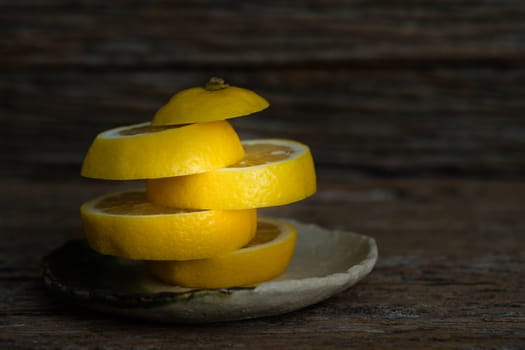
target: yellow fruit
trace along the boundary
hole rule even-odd
[[[81,215],[86,238],[91,247],[99,253],[141,260],[181,260],[207,258],[239,249],[252,239],[255,233],[257,223],[256,210],[221,211],[215,210],[189,210],[161,207],[148,202],[144,190],[133,190],[109,194],[84,203],[81,207]]]
[[[219,256],[208,259],[181,261],[157,261],[148,263],[148,267],[151,273],[159,279],[167,283],[185,287],[202,288],[223,288],[252,285],[274,278],[284,272],[293,254],[297,236],[295,227],[285,221],[267,218],[261,218],[258,223],[256,236],[249,244],[241,249]]]
[[[221,120],[248,115],[262,110],[268,107],[269,103],[263,98],[252,91],[240,87],[230,86],[219,78],[212,78],[205,87],[195,87],[180,91],[171,98],[168,103],[158,110],[152,121],[152,125],[176,125]]]
[[[229,123],[224,120],[215,122],[194,124],[176,127],[155,127],[147,123],[131,125],[110,130],[101,133],[96,137],[88,151],[83,163],[81,173],[85,177],[116,180],[128,180],[165,177],[191,174],[203,172],[227,166],[236,162],[244,156],[244,151],[237,134]]]
[[[316,192],[316,177],[313,160],[309,148],[305,145],[291,140],[261,139],[242,142],[247,155],[239,162],[231,166],[204,173],[192,175],[149,180],[147,185],[148,197],[152,202],[163,205],[183,208],[206,209],[243,209],[282,205],[300,200]]]

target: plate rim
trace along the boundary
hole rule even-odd
[[[103,289],[93,289],[65,284],[54,274],[50,261],[54,255],[65,249],[71,244],[79,244],[86,240],[80,239],[75,239],[67,241],[42,258],[41,265],[42,277],[45,285],[54,292],[71,299],[95,308],[110,309],[115,313],[133,314],[137,310],[159,306],[178,304],[184,301],[197,304],[201,297],[207,298],[214,297],[220,300],[224,297],[249,294],[269,294],[282,293],[286,294],[294,292],[294,283],[300,283],[302,288],[313,290],[319,289],[319,282],[328,279],[336,280],[337,288],[331,291],[328,296],[324,296],[298,307],[282,312],[284,313],[314,304],[330,297],[352,286],[360,281],[373,270],[378,258],[378,250],[376,240],[369,236],[341,229],[328,229],[312,223],[306,223],[290,219],[284,219],[293,224],[307,226],[311,229],[337,234],[349,234],[367,243],[367,254],[357,263],[350,266],[345,270],[317,277],[312,277],[266,281],[255,286],[212,289],[201,288],[178,291],[167,291],[146,293],[134,293],[114,291]],[[274,315],[277,313],[271,313],[267,315],[256,315],[252,317],[247,317],[224,319],[225,321]],[[203,323],[190,319],[186,320],[184,316],[173,320],[186,322]],[[125,312],[126,307],[129,312]]]

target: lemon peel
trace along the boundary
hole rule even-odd
[[[222,211],[218,210],[187,210],[157,206],[147,201],[144,190],[129,190],[131,191],[116,192],[88,201],[81,206],[81,216],[86,239],[91,247],[99,253],[140,260],[181,260],[207,258],[233,251],[243,246],[252,239],[256,231],[257,214],[255,210]]]
[[[230,166],[212,171],[199,174],[148,180],[147,185],[147,193],[150,200],[155,203],[168,206],[199,209],[239,209],[256,208],[288,204],[305,198],[316,192],[316,175],[312,156],[309,148],[305,145],[291,140],[271,139],[243,140],[246,156],[239,162]]]
[[[173,127],[156,127],[146,123],[131,125],[113,129],[100,133],[93,141],[82,164],[81,176],[93,178],[116,180],[131,180],[156,178],[185,175],[204,172],[223,167],[234,163],[243,157],[245,152],[235,131],[227,121],[216,121],[214,122],[193,124]]]
[[[284,272],[294,252],[297,236],[296,230],[293,225],[283,220],[268,218],[259,218],[257,232],[253,240],[245,247],[213,258],[183,261],[162,261],[148,262],[148,269],[155,277],[166,283],[195,288],[223,288],[253,285],[275,278]]]
[[[203,87],[194,87],[180,91],[173,96],[168,102],[157,111],[152,121],[152,125],[175,125],[206,122],[239,117],[255,113],[265,109],[269,106],[268,101],[251,90],[226,84],[221,78],[211,78],[209,82]]]

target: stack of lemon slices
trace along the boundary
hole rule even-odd
[[[297,233],[294,226],[282,219],[257,218],[257,208],[283,205],[304,199],[316,192],[316,178],[312,156],[308,147],[298,142],[281,139],[261,139],[241,141],[227,119],[252,114],[268,107],[268,102],[254,92],[225,84],[222,79],[212,78],[205,86],[187,89],[178,93],[158,111],[151,122],[121,127],[100,133],[91,144],[82,166],[82,175],[91,178],[114,180],[147,180],[147,188],[113,193],[85,202],[80,209],[86,238],[90,246],[99,253],[137,260],[144,260],[153,276],[166,283],[185,287],[204,288],[221,288],[252,285],[274,278],[285,270],[294,251]]]

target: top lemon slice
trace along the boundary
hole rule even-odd
[[[153,126],[148,123],[137,124],[113,129],[103,132],[96,137],[89,149],[82,166],[81,174],[85,177],[116,180],[131,180],[157,178],[184,175],[204,172],[223,167],[235,163],[243,157],[245,152],[235,131],[227,121],[215,121],[217,122],[202,123],[179,126]]]
[[[271,139],[243,140],[246,155],[242,160],[230,166],[205,173],[151,180],[147,183],[148,197],[152,202],[168,206],[199,209],[239,209],[256,208],[288,204],[305,198],[316,192],[316,177],[314,165],[310,149],[305,145],[291,140]]]
[[[86,238],[91,247],[99,253],[141,260],[182,260],[214,257],[240,248],[252,239],[256,230],[257,215],[255,209],[226,211],[216,210],[185,210],[154,205],[148,201],[144,190],[132,190],[113,193],[85,202],[81,208],[81,217]]]
[[[268,107],[269,103],[262,97],[250,90],[225,84],[220,78],[212,78],[208,84],[204,87],[195,87],[180,91],[171,98],[168,103],[160,108],[157,112],[152,121],[152,125],[175,125],[222,120],[248,115],[262,110]]]
[[[260,218],[257,225],[257,231],[254,238],[243,248],[207,259],[202,259],[183,261],[156,261],[148,263],[149,271],[159,279],[167,283],[186,287],[201,288],[223,288],[252,285],[272,279],[283,273],[288,265],[293,254],[297,237],[296,228],[287,221],[269,218]]]

